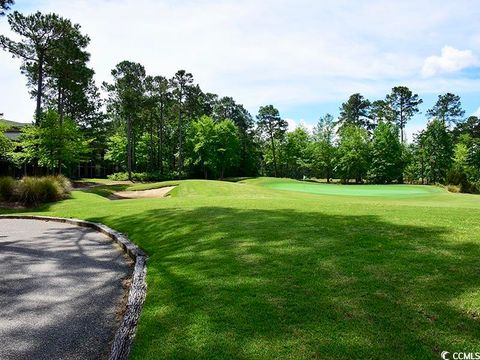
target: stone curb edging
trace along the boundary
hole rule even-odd
[[[8,214],[6,215],[0,215],[0,218],[40,220],[47,221],[55,221],[93,229],[104,234],[119,244],[122,248],[135,262],[131,286],[130,287],[126,309],[122,322],[115,335],[108,360],[127,360],[134,337],[139,317],[142,309],[146,294],[146,263],[148,258],[146,254],[134,244],[130,242],[126,236],[102,224],[83,220],[33,215],[22,215]]]

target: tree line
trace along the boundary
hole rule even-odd
[[[426,128],[414,136],[413,143],[406,143],[405,125],[418,114],[422,99],[405,86],[396,86],[382,99],[371,101],[356,92],[341,105],[338,119],[329,114],[322,116],[311,134],[303,126],[289,132],[287,122],[273,105],[261,106],[254,117],[233,98],[206,92],[196,83],[192,74],[180,69],[171,77],[148,73],[142,64],[129,61],[119,62],[111,72],[112,80],[97,87],[93,78],[95,72],[89,66],[90,55],[87,50],[90,40],[80,26],[58,15],[37,13],[30,15],[14,12],[6,16],[12,30],[18,35],[19,41],[0,35],[0,47],[22,60],[21,71],[26,77],[30,94],[36,101],[33,124],[24,128],[21,139],[13,151],[3,151],[2,157],[8,157],[19,166],[27,164],[53,172],[71,173],[79,162],[86,161],[114,166],[117,178],[161,179],[194,177],[215,178],[264,175],[299,178],[310,177],[348,181],[383,183],[448,183],[459,185],[463,191],[478,191],[480,175],[480,121],[475,115],[466,119],[460,97],[452,93],[442,94],[425,115],[428,120]],[[8,10],[11,0],[2,8]]]

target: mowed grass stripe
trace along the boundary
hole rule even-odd
[[[266,185],[268,188],[293,191],[327,195],[358,196],[389,197],[391,198],[398,197],[423,196],[431,194],[446,191],[440,188],[432,186],[410,185],[372,185],[368,184],[356,185],[330,184],[314,183],[302,181],[293,182],[289,181],[287,182],[273,182]]]

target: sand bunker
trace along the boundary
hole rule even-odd
[[[164,197],[176,186],[168,186],[160,188],[147,190],[131,191],[124,191],[114,192],[109,198],[113,200],[128,199],[149,198],[159,198]]]

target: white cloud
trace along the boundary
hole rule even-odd
[[[284,120],[286,120],[288,124],[288,131],[293,131],[300,126],[304,128],[311,134],[313,134],[313,131],[314,125],[306,122],[304,119],[301,119],[297,121],[293,119],[289,118],[288,118]]]
[[[441,56],[431,56],[425,59],[421,72],[423,77],[432,77],[438,74],[444,74],[453,73],[473,66],[478,65],[478,59],[473,54],[471,50],[459,50],[450,46],[444,46],[441,51]]]
[[[84,32],[90,36],[91,65],[96,72],[97,83],[110,80],[110,70],[122,60],[138,61],[144,64],[149,74],[159,74],[170,77],[180,68],[190,71],[205,91],[232,96],[254,114],[260,105],[273,104],[283,113],[285,109],[305,104],[340,103],[354,92],[360,92],[370,98],[380,98],[395,85],[404,84],[420,93],[437,92],[441,89],[460,91],[480,92],[480,82],[475,79],[445,79],[440,76],[423,80],[417,75],[426,57],[435,52],[448,41],[457,47],[475,49],[472,34],[478,33],[476,0],[440,1],[421,0],[390,1],[372,0],[362,2],[351,0],[324,1],[298,0],[213,0],[191,1],[157,0],[40,0],[28,2],[17,1],[15,7],[24,13],[39,10],[45,12],[54,11],[81,25]],[[5,53],[0,53],[0,109],[9,119],[24,121],[33,116],[34,104],[28,97],[25,81],[18,68],[18,63]],[[0,21],[0,34],[9,33],[7,20],[3,17]],[[437,66],[434,60],[434,72],[441,76],[445,67]],[[300,117],[308,118],[304,111]]]
[[[471,115],[474,116],[480,117],[480,107]]]

